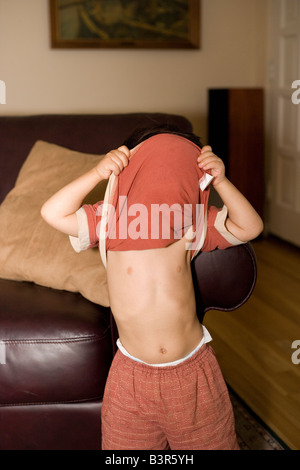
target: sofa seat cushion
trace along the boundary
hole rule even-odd
[[[81,403],[37,404],[30,406],[26,405],[1,407],[0,412],[0,433],[1,437],[0,442],[0,451],[31,450],[61,450],[68,451],[73,450],[77,451],[86,450],[101,450],[101,402],[99,400]]]
[[[110,313],[108,309],[87,301],[80,294],[54,290],[26,282],[19,282],[0,280],[1,309],[0,314],[0,372],[1,376],[0,393],[0,406],[29,404],[78,402],[102,399],[106,379],[112,358],[112,351],[110,327]]]

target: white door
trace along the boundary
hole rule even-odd
[[[269,231],[274,234],[288,241],[300,246],[300,0],[270,0],[270,17],[269,80],[269,105],[268,109],[269,115],[269,149],[271,154],[269,194]],[[293,85],[298,87],[292,89]]]

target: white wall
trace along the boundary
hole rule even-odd
[[[146,111],[179,113],[186,115],[193,122],[195,131],[205,138],[206,133],[207,91],[208,87],[252,87],[265,85],[266,67],[266,44],[267,0],[202,0],[201,25],[201,49],[197,50],[81,49],[50,49],[50,25],[48,0],[0,0],[0,79],[6,82],[6,105],[0,105],[0,113],[4,115],[50,113],[104,113]]]

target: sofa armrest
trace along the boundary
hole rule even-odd
[[[196,299],[198,316],[201,321],[208,310],[232,311],[243,305],[249,298],[252,293],[256,283],[257,275],[257,266],[255,252],[250,242],[242,245],[236,246],[223,250],[215,250],[211,252],[202,252],[196,257],[192,263],[192,269]]]

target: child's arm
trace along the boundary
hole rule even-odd
[[[92,169],[69,184],[60,190],[44,203],[41,209],[41,214],[45,221],[58,230],[74,237],[78,237],[78,228],[76,212],[81,206],[84,199],[95,186],[105,179],[108,179],[112,172],[116,175],[120,174],[128,164],[130,153],[127,147],[123,146],[118,149],[110,152]]]
[[[210,170],[214,179],[212,183],[228,210],[228,217],[226,223],[227,230],[240,240],[246,242],[255,238],[263,231],[263,221],[249,202],[229,180],[225,176],[225,168],[222,160],[213,153],[210,146],[204,146],[198,159],[198,164],[201,169],[205,171]]]

